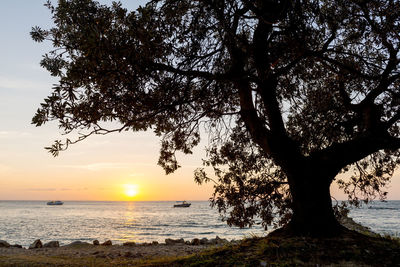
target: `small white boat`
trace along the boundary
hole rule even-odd
[[[61,201],[50,201],[46,203],[48,204],[46,205],[62,205],[65,203]]]
[[[187,201],[183,201],[179,204],[174,204],[173,208],[174,207],[190,207],[191,203],[185,202]]]

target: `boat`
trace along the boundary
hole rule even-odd
[[[61,201],[56,200],[58,201],[51,201],[47,202],[47,205],[62,205],[65,203]]]
[[[174,207],[190,207],[191,203],[185,202],[187,201],[183,201],[179,204],[174,204],[173,208]]]

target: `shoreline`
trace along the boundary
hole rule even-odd
[[[199,253],[208,249],[221,247],[227,244],[233,244],[238,241],[228,241],[217,237],[213,239],[199,239],[195,238],[190,241],[186,241],[182,239],[166,239],[166,243],[159,243],[155,241],[151,243],[141,243],[127,242],[123,244],[113,244],[109,240],[100,244],[95,239],[92,244],[85,242],[76,241],[67,245],[59,246],[57,241],[41,244],[41,247],[36,248],[14,247],[11,245],[8,247],[1,246],[4,241],[0,241],[0,260],[0,266],[35,266],[36,262],[41,263],[37,266],[52,265],[59,266],[67,266],[76,264],[79,266],[102,266],[103,263],[116,261],[124,266],[123,262],[130,262],[134,267],[138,263],[145,260],[172,258],[182,257]],[[54,247],[49,246],[45,247],[48,243],[52,243]],[[41,243],[36,240],[32,245]]]
[[[29,249],[52,248],[78,246],[91,246],[89,245],[98,246],[124,246],[133,247],[163,245],[186,245],[195,246],[204,245],[202,246],[218,245],[230,243],[235,243],[239,241],[232,239],[234,240],[228,241],[227,239],[217,236],[211,239],[205,238],[193,238],[191,241],[182,239],[184,238],[173,239],[169,238],[165,239],[165,242],[152,241],[150,242],[138,242],[130,241],[122,243],[114,243],[113,244],[111,240],[107,240],[101,243],[96,239],[90,243],[85,241],[76,240],[68,244],[60,245],[60,241],[51,241],[44,243],[39,239],[35,240],[33,243],[28,246],[23,246],[19,244],[12,244],[5,240],[0,240],[0,248],[10,248]]]
[[[0,240],[0,266],[104,266],[133,266],[145,264],[142,266],[160,266],[156,263],[167,259],[176,259],[195,256],[199,257],[210,252],[231,247],[240,246],[247,239],[230,241],[217,237],[210,239],[205,238],[201,239],[195,238],[191,240],[177,239],[165,239],[165,243],[159,243],[155,241],[148,243],[142,243],[128,242],[121,244],[113,244],[110,240],[100,243],[97,239],[91,243],[76,241],[69,244],[60,246],[57,240],[43,244],[38,240],[31,244],[31,248],[26,248],[21,246],[17,247]],[[352,218],[346,217],[339,219],[341,223],[350,230],[354,230],[370,237],[379,238],[382,236],[357,223]],[[252,237],[258,239],[264,237]]]
[[[51,241],[44,243],[39,239],[36,240],[28,246],[23,246],[19,244],[12,244],[5,240],[0,240],[0,257],[2,254],[2,249],[19,249],[28,250],[71,247],[78,246],[83,246],[106,247],[110,246],[131,247],[146,247],[162,245],[167,246],[175,245],[198,246],[208,247],[209,246],[221,245],[230,243],[234,244],[240,241],[234,239],[230,241],[224,238],[221,238],[217,235],[216,237],[211,239],[205,238],[194,238],[189,241],[182,238],[176,239],[167,238],[164,243],[156,241],[146,242],[136,242],[130,241],[122,243],[114,243],[110,240],[107,240],[101,243],[96,239],[91,243],[84,241],[77,240],[67,244],[60,245],[60,241]],[[384,235],[374,232],[368,227],[356,222],[351,217],[346,216],[338,218],[340,223],[347,228],[370,236],[379,237],[383,237]]]

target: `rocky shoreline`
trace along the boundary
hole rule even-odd
[[[59,241],[52,241],[43,244],[39,239],[35,241],[27,248],[17,244],[12,245],[5,241],[0,239],[0,257],[5,256],[60,256],[70,258],[100,258],[111,259],[120,258],[135,259],[167,257],[188,255],[199,252],[210,247],[216,247],[231,243],[239,242],[234,240],[230,241],[217,237],[211,239],[203,238],[201,239],[195,238],[191,240],[177,239],[165,239],[165,243],[160,243],[156,241],[148,243],[142,243],[128,242],[121,244],[112,244],[111,239],[101,243],[96,239],[91,243],[76,241],[66,245],[60,246]],[[2,262],[0,258],[0,263]]]
[[[198,245],[218,245],[225,244],[231,242],[236,242],[235,240],[229,241],[216,235],[216,238],[210,239],[205,238],[199,239],[200,238],[195,238],[190,241],[186,241],[182,238],[178,239],[171,239],[169,238],[165,239],[165,243],[160,243],[157,241],[139,243],[133,242],[126,242],[121,245],[124,246],[141,246],[164,245],[176,245],[176,244],[197,246]],[[59,241],[51,241],[43,244],[41,240],[37,239],[30,245],[29,245],[28,249],[53,248],[60,247]],[[62,246],[63,247],[73,246],[80,245],[108,246],[113,246],[111,239],[101,243],[97,240],[93,240],[92,244],[87,242],[79,241],[75,241],[69,244]],[[0,248],[25,248],[21,245],[17,244],[10,245],[6,240],[0,240]]]
[[[192,240],[176,239],[165,239],[165,243],[160,243],[156,241],[143,243],[127,242],[120,244],[113,244],[111,239],[101,243],[97,240],[93,240],[92,243],[77,241],[61,246],[58,241],[51,241],[43,244],[41,240],[36,240],[27,248],[17,244],[10,244],[6,241],[0,239],[0,266],[17,266],[22,261],[24,263],[27,257],[31,259],[39,257],[47,259],[57,257],[68,260],[81,260],[86,259],[114,261],[115,260],[124,260],[138,262],[144,259],[153,259],[158,258],[184,256],[201,252],[208,248],[220,247],[229,244],[235,244],[241,242],[236,240],[229,241],[225,239],[217,236],[211,239],[203,238],[193,238]],[[366,234],[373,236],[380,236],[367,228],[355,222],[350,218],[340,218],[341,223],[348,228]],[[14,260],[21,260],[16,262]]]

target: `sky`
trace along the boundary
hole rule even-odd
[[[193,155],[178,155],[178,159],[182,167],[173,174],[167,175],[157,163],[161,141],[150,132],[134,133],[130,132],[113,134],[105,136],[94,136],[73,146],[55,158],[44,149],[58,139],[63,139],[55,123],[50,123],[40,127],[36,127],[30,123],[35,112],[44,98],[51,92],[51,88],[57,81],[45,70],[38,66],[43,54],[51,50],[50,44],[33,42],[28,34],[33,26],[51,27],[51,19],[49,11],[43,5],[45,0],[2,0],[0,12],[0,170],[0,200],[73,200],[124,201],[129,200],[145,201],[168,200],[208,200],[213,192],[211,184],[199,186],[193,181],[193,172],[197,167],[201,167],[201,158],[205,157],[204,144],[196,148]],[[396,172],[390,185],[388,199],[400,199],[400,174]],[[131,10],[135,9],[146,1],[123,0],[122,5]],[[331,193],[338,199],[346,199],[334,186]],[[108,4],[112,1],[102,0],[101,3]]]
[[[42,101],[51,91],[52,84],[58,82],[38,65],[43,54],[51,50],[50,44],[32,42],[29,33],[32,27],[37,25],[48,29],[51,25],[51,16],[44,4],[45,0],[2,0],[0,12],[0,60],[0,200],[117,200],[207,200],[212,194],[212,185],[200,186],[194,183],[193,170],[200,166],[204,147],[198,149],[194,156],[179,156],[182,167],[173,174],[167,176],[161,167],[157,165],[160,146],[160,141],[150,132],[112,134],[108,136],[95,136],[73,146],[55,158],[44,149],[55,140],[64,138],[55,124],[50,123],[40,127],[36,127],[30,123],[33,116]],[[127,1],[122,1],[124,7],[132,10],[147,1]],[[137,190],[137,195],[130,197],[132,190]],[[108,4],[112,1],[102,0],[101,3]]]

